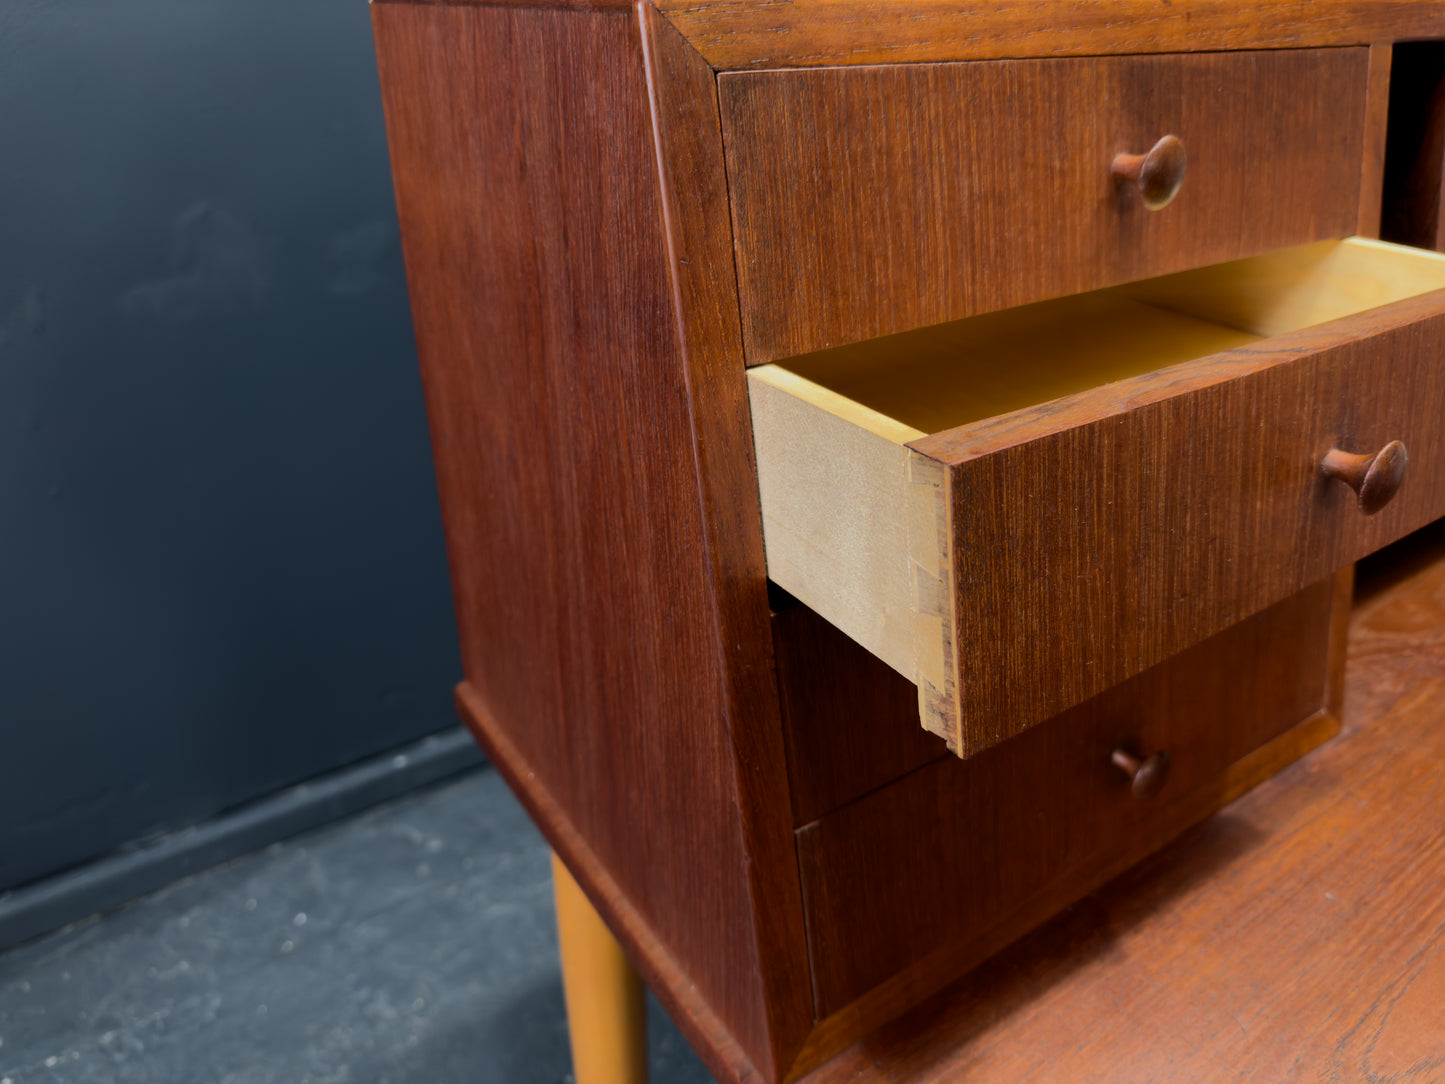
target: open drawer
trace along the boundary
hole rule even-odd
[[[918,685],[922,724],[966,757],[1065,710],[1294,593],[1445,512],[1445,256],[1352,238],[1325,242],[923,329],[751,369],[749,375],[769,577]]]

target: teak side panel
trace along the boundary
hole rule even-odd
[[[727,74],[719,77],[748,363],[755,364],[1009,307],[1355,232],[1359,213],[1369,49],[1349,49],[889,66]],[[1180,195],[1163,211],[1147,211],[1132,188],[1115,183],[1109,166],[1118,152],[1143,152],[1167,132],[1183,138],[1189,168]]]
[[[1284,0],[1244,3],[1233,0],[1113,0],[1081,3],[1077,0],[1033,0],[1029,3],[970,4],[947,0],[725,0],[658,0],[658,6],[716,70],[737,70],[1168,52],[1306,48],[1363,44],[1445,36],[1445,5],[1435,0]]]
[[[543,826],[717,1075],[728,1081],[773,1080],[785,1069],[811,1007],[794,996],[802,955],[800,910],[789,915],[786,795],[767,805],[753,788],[785,786],[751,474],[742,364],[729,311],[701,312],[702,294],[718,305],[716,281],[690,282],[717,273],[716,226],[667,203],[664,183],[695,184],[709,166],[705,143],[718,129],[713,101],[659,103],[655,92],[691,93],[699,84],[667,42],[645,41],[647,13],[386,4],[372,8],[400,216],[452,566],[466,680],[461,695],[478,730],[497,729],[488,747],[542,818]],[[754,918],[761,896],[776,902],[777,913]]]
[[[1445,512],[1445,374],[1439,355],[1445,336],[1445,292],[1437,292],[1011,415],[914,441],[911,447],[946,466],[953,521],[958,688],[956,748],[966,756],[1082,701],[1332,573]],[[1331,448],[1373,452],[1396,439],[1404,441],[1412,459],[1404,486],[1391,504],[1371,518],[1357,510],[1355,493],[1322,474],[1319,463]]]
[[[1041,894],[1060,907],[1097,883],[1095,876],[1143,856],[1212,808],[1198,796],[1213,791],[1226,767],[1325,707],[1335,584],[1329,579],[997,748],[964,762],[947,757],[826,816],[798,833],[819,1015],[830,1015],[907,969],[960,943],[976,946],[975,961],[1007,941],[987,942],[987,934]],[[1110,751],[1121,745],[1142,756],[1166,748],[1174,760],[1162,794],[1147,803],[1131,797],[1126,776],[1110,763]]]

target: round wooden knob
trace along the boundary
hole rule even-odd
[[[1373,515],[1391,501],[1403,483],[1408,461],[1406,447],[1396,439],[1374,454],[1354,454],[1333,448],[1322,460],[1322,469],[1327,476],[1340,480],[1356,492],[1360,510],[1366,515]]]
[[[1131,791],[1136,799],[1149,800],[1159,793],[1167,781],[1172,761],[1168,752],[1161,750],[1148,758],[1142,760],[1121,747],[1114,750],[1111,755],[1111,761],[1131,778]]]
[[[1183,142],[1175,135],[1165,135],[1145,154],[1120,154],[1113,159],[1112,170],[1115,179],[1134,183],[1139,189],[1145,207],[1150,210],[1159,210],[1171,202],[1179,192],[1187,168],[1187,158]]]

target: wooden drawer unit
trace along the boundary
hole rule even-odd
[[[1346,238],[1379,225],[1393,42],[1445,36],[1445,2],[1010,4],[557,0],[385,0],[372,5],[399,213],[457,603],[463,715],[586,895],[720,1081],[795,1082],[876,1027],[1331,733],[1339,710],[1346,578],[1336,570],[1445,511],[1445,258]],[[1156,798],[1137,802],[1116,760],[1140,770],[1167,748],[1173,773]],[[1370,516],[1332,470],[1366,491]]]
[[[769,576],[917,684],[922,721],[961,755],[971,755],[1104,691],[1445,513],[1445,399],[1445,288],[1445,257],[1354,239],[1310,246],[970,320],[749,371]],[[1401,440],[1420,466],[1378,515],[1363,514],[1353,493],[1322,468],[1331,452],[1371,453]],[[1397,482],[1379,470],[1366,489]]]
[[[1339,729],[1326,708],[1333,586],[1328,580],[1299,593],[1221,634],[995,749],[967,761],[938,759],[800,829],[797,836],[818,1013],[828,1017],[889,981],[919,988],[939,985],[1151,851]],[[1141,758],[1168,754],[1169,770],[1158,792],[1143,801],[1133,794],[1128,776],[1110,761],[1116,748]],[[898,998],[897,990],[880,990],[875,996],[887,1002]]]
[[[1355,232],[1361,176],[1368,50],[1358,48],[831,68],[722,74],[718,81],[731,192],[745,350],[753,364],[1073,293]],[[1188,166],[1177,199],[1160,211],[1147,210],[1135,186],[1117,181],[1110,166],[1119,153],[1144,153],[1166,134],[1182,139]]]

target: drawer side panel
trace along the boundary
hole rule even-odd
[[[902,442],[922,434],[869,412],[784,371],[767,368],[750,373],[749,387],[768,576],[912,682],[913,678],[913,623],[907,552],[907,466],[911,454]]]

